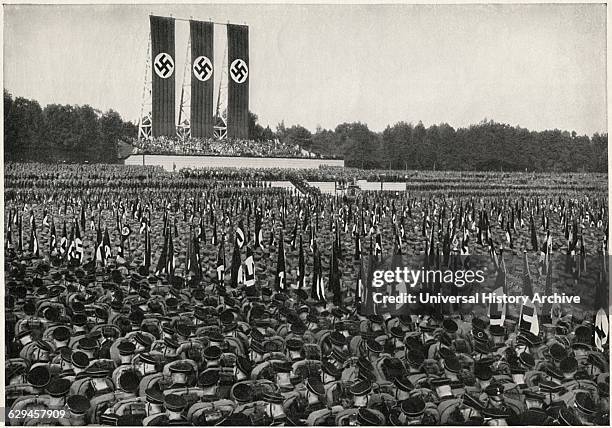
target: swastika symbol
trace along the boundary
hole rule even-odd
[[[161,78],[165,79],[170,77],[173,73],[175,67],[173,58],[168,54],[164,52],[160,52],[155,58],[154,63],[154,69],[156,74]]]
[[[249,72],[248,67],[244,60],[238,58],[233,61],[230,67],[230,74],[233,80],[237,83],[241,83],[245,82],[248,76]]]
[[[209,80],[213,73],[213,67],[210,59],[205,56],[199,56],[194,60],[193,67],[193,72],[195,77],[199,80],[203,82]]]

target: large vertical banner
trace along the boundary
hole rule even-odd
[[[194,137],[204,137],[209,138],[214,136],[213,87],[214,80],[213,77],[214,68],[213,64],[214,52],[213,35],[214,37],[214,24],[210,22],[190,21],[191,53],[192,66],[191,81],[191,135]]]
[[[175,111],[175,22],[173,18],[150,16],[152,55],[152,130],[153,136],[176,136]]]
[[[239,138],[244,139],[248,138],[249,91],[249,46],[248,27],[240,25],[232,25],[228,24],[227,28],[228,34],[228,101],[227,124],[227,133],[229,138]]]

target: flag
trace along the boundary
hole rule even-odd
[[[34,221],[32,218],[30,236],[29,248],[30,252],[35,256],[33,257],[39,257],[39,245],[36,232],[36,226]]]
[[[361,245],[361,241],[359,235],[360,234],[355,234],[355,249],[354,260],[361,260],[362,250]]]
[[[548,264],[547,268],[545,288],[544,295],[548,296],[552,295],[553,291],[552,268],[552,264]],[[543,303],[541,314],[542,312],[543,322],[547,322],[550,315],[551,322],[553,317],[553,310],[556,310],[556,308],[553,309],[553,305],[559,306],[557,302],[552,304],[547,301]]]
[[[65,220],[63,224],[62,236],[60,240],[60,254],[63,258],[67,253],[68,249],[69,246],[67,234],[66,225]]]
[[[191,229],[190,231],[187,248],[187,258],[186,256],[187,267],[186,265],[187,276],[193,278],[201,279],[201,269],[199,251],[199,241],[198,237],[193,235]]]
[[[342,303],[341,298],[341,294],[339,274],[338,265],[338,249],[336,241],[332,245],[332,252],[330,260],[330,266],[329,279],[328,283],[333,293],[333,301],[336,306],[341,306]]]
[[[528,331],[535,335],[539,335],[539,321],[536,306],[532,299],[533,297],[533,291],[531,277],[529,271],[527,256],[527,252],[524,250],[524,261],[523,284],[522,294],[527,297],[527,301],[522,304],[520,314],[519,326],[521,330]]]
[[[83,253],[84,251],[80,233],[79,224],[75,219],[73,227],[71,233],[71,241],[70,246],[68,250],[68,261],[79,264],[83,262]]]
[[[242,248],[245,242],[245,233],[244,233],[242,221],[240,221],[238,226],[236,230],[235,243],[238,246],[238,250]]]
[[[122,242],[128,239],[131,234],[131,230],[130,226],[126,224],[121,229],[121,240]]]
[[[255,247],[260,247],[263,251],[263,235],[261,221],[261,215],[260,213],[256,211],[255,224],[255,237],[254,241],[255,243]]]
[[[167,264],[168,242],[168,235],[165,233],[164,244],[157,263],[155,271],[155,275],[161,275],[167,273]],[[122,245],[123,241],[121,239],[120,251],[121,249],[121,257],[123,257]]]
[[[530,227],[531,239],[532,247],[533,251],[537,251],[539,247],[538,246],[537,236],[533,218],[533,216],[531,213],[530,218]]]
[[[606,266],[606,254],[605,250],[602,254],[602,269],[599,275],[599,280],[596,289],[594,304],[596,310],[594,326],[593,339],[594,344],[597,349],[602,352],[608,347],[609,331],[608,299],[609,295],[608,272]]]
[[[279,241],[278,254],[277,265],[276,278],[276,282],[275,280],[277,290],[284,291],[286,287],[286,275],[285,256],[283,238],[283,233],[281,228],[281,235]]]
[[[358,314],[363,315],[363,308],[365,301],[364,296],[365,298],[364,276],[363,272],[364,268],[363,262],[360,258],[359,266],[357,274],[357,281],[355,293],[355,305]]]
[[[108,230],[105,226],[105,229],[103,241],[103,255],[105,262],[112,257],[111,245],[110,238],[108,231]]]
[[[17,251],[22,253],[23,249],[23,240],[22,221],[22,216],[23,215],[19,214],[18,223],[18,246]]]
[[[298,221],[296,217],[296,221],[293,230],[292,234],[291,247],[292,251],[295,250],[296,243],[297,239]]]
[[[319,302],[326,302],[325,289],[323,279],[322,270],[321,255],[319,250],[315,246],[314,257],[313,282],[311,293],[311,297],[315,300]]]
[[[303,288],[305,285],[305,268],[304,253],[303,248],[302,235],[300,234],[299,254],[298,263],[298,288]]]
[[[503,326],[506,318],[506,303],[505,301],[501,303],[493,302],[489,303],[488,316],[490,319],[490,325],[498,325]],[[507,295],[506,272],[506,268],[503,256],[503,249],[500,253],[500,257],[501,261],[498,268],[496,277],[494,294],[498,296]]]
[[[172,232],[173,231],[169,230],[168,239],[168,249],[166,263],[166,273],[170,279],[174,277],[175,266],[174,249],[173,241],[172,236]]]
[[[212,245],[217,245],[218,239],[217,234],[216,223],[216,219],[213,219],[213,229],[212,242],[211,240]]]
[[[81,207],[80,221],[80,225],[82,230],[85,231],[86,224],[85,213],[85,207],[84,209],[85,204],[86,203],[82,202]]]
[[[145,228],[145,252],[143,264],[148,275],[151,264],[151,253],[150,232],[150,227],[147,226],[147,228]]]
[[[11,247],[12,245],[12,228],[11,224],[12,214],[10,210],[9,211],[7,226],[7,229],[6,246],[7,249]]]
[[[224,284],[225,272],[225,265],[224,244],[224,240],[221,240],[218,250],[217,261],[216,265],[217,277],[217,282],[220,286]]]
[[[230,284],[232,288],[237,288],[238,284],[239,277],[239,273],[241,265],[240,247],[239,240],[240,238],[238,232],[236,234],[231,264],[230,277]],[[244,241],[244,236],[242,238]]]
[[[196,239],[200,242],[206,243],[206,238],[204,225],[203,221],[203,217],[204,216],[200,215],[198,228],[197,231]]]
[[[42,222],[43,226],[48,227],[50,226],[49,221],[49,217],[47,209],[45,208],[43,212],[43,220]]]
[[[608,316],[604,308],[600,308],[597,312],[595,318],[594,339],[594,343],[596,347],[599,351],[604,352],[604,346],[607,343],[609,335],[609,321]]]
[[[378,262],[382,262],[382,239],[381,235],[380,230],[377,230],[375,246],[375,255],[376,259]]]
[[[528,299],[521,307],[520,320],[520,330],[527,331],[537,336],[539,335],[539,323],[536,306],[532,300]]]
[[[57,243],[56,240],[56,230],[55,225],[53,220],[51,221],[50,236],[50,253],[53,254],[56,248]]]
[[[510,228],[510,224],[509,221],[506,225],[506,240],[510,248],[513,249],[513,241],[511,232]]]
[[[104,266],[104,262],[105,260],[103,254],[104,250],[103,249],[103,239],[101,230],[98,228],[97,230],[96,247],[95,246],[96,252],[96,258],[95,256],[96,262],[101,262]]]
[[[251,248],[247,244],[247,256],[245,262],[246,269],[245,276],[245,287],[251,287],[255,285],[255,268],[253,254]]]

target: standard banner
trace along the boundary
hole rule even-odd
[[[214,24],[210,22],[190,21],[191,49],[191,58],[192,62],[191,73],[191,135],[194,137],[203,137],[208,138],[214,135],[213,87],[214,81],[213,77],[214,69],[213,61],[214,57]]]
[[[152,130],[153,136],[176,136],[175,111],[175,73],[176,69],[175,48],[175,22],[173,18],[150,16],[152,56]]]
[[[249,93],[249,82],[250,78],[249,61],[249,50],[248,27],[240,25],[235,25],[227,24],[228,38],[228,101],[227,124],[227,133],[229,138],[237,138],[244,139],[248,138]]]

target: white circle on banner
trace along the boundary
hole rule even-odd
[[[238,58],[233,61],[230,66],[229,71],[232,78],[236,83],[243,83],[247,80],[249,72],[248,66],[244,60]]]
[[[208,57],[204,56],[199,56],[194,60],[192,69],[195,77],[199,80],[203,82],[207,81],[212,77],[213,73],[213,66],[211,61]]]
[[[171,55],[164,52],[161,52],[155,57],[153,66],[154,70],[158,77],[165,79],[171,77],[174,71],[174,61]]]

